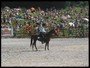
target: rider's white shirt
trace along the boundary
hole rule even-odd
[[[46,34],[46,32],[45,28],[41,26],[40,28],[39,26],[39,32],[45,32]]]

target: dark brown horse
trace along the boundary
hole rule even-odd
[[[52,35],[52,34],[57,35],[58,35],[58,30],[60,29],[56,28],[54,28],[47,33],[46,34],[44,40],[45,46],[45,51],[47,46],[48,51],[49,49],[49,42]],[[31,42],[30,46],[32,46],[32,51],[34,46],[36,48],[36,52],[38,50],[36,46],[36,42],[37,40],[41,41],[38,39],[38,35],[31,35]]]

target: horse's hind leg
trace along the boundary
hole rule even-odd
[[[38,50],[36,46],[36,41],[35,39],[34,44],[36,51],[38,51]]]
[[[45,44],[45,49],[46,51],[47,44]]]

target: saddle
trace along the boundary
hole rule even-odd
[[[45,41],[46,35],[44,34],[39,34],[38,36],[38,40],[42,42],[42,45]]]

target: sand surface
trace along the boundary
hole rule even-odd
[[[30,46],[30,39],[26,38],[22,39],[13,38],[15,39],[8,38],[6,39],[2,38],[1,41],[1,65],[2,67],[6,66],[10,66],[8,67],[13,66],[11,67],[16,66],[20,66],[18,67],[23,66],[21,67],[26,66],[24,67],[28,66],[28,67],[32,66],[36,67],[39,66],[37,67],[44,66],[54,66],[52,67],[57,66],[61,67],[70,66],[68,67],[73,66],[82,66],[82,67],[90,65],[88,64],[88,60],[89,62],[88,53],[89,55],[88,50],[89,52],[88,48],[89,50],[88,45],[89,45],[88,42],[88,38],[63,38],[51,39],[49,46],[50,50],[46,50],[45,52],[45,48],[44,44],[41,44],[41,42],[37,41],[37,45],[38,51],[32,51],[32,48]]]

